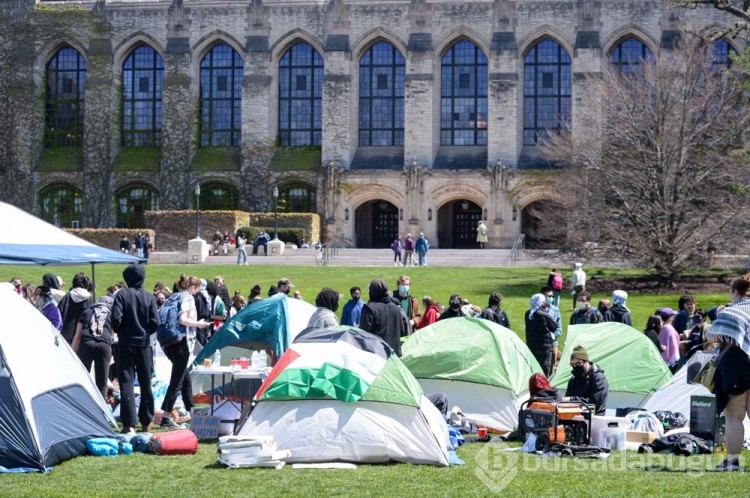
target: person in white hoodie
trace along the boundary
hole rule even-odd
[[[58,306],[64,323],[60,332],[68,343],[72,344],[75,335],[77,324],[84,310],[91,306],[94,302],[91,292],[93,289],[93,285],[90,279],[82,271],[74,276],[71,290],[63,297]]]
[[[50,291],[51,296],[56,305],[58,305],[66,293],[60,288],[60,278],[54,274],[48,273],[43,275],[42,280],[42,285],[47,287]],[[41,310],[44,303],[38,302],[36,307]]]

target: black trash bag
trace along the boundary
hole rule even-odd
[[[678,455],[687,456],[697,454],[711,454],[712,450],[707,441],[687,433],[680,433],[671,435],[656,439],[651,444],[641,444],[637,453],[672,453]]]
[[[688,420],[682,413],[678,412],[665,411],[657,411],[653,413],[662,423],[666,432],[675,429],[684,427],[688,425]]]

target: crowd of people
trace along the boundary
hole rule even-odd
[[[62,278],[50,273],[44,274],[40,285],[25,284],[17,278],[10,280],[17,292],[37,308],[72,346],[87,369],[93,365],[97,385],[106,397],[107,381],[116,376],[121,394],[121,417],[124,432],[133,432],[138,421],[145,432],[149,429],[154,413],[154,402],[149,383],[140,382],[141,401],[136,414],[133,390],[135,374],[140,379],[151,379],[153,356],[150,338],[160,325],[159,310],[170,299],[180,299],[179,323],[188,331],[182,340],[163,349],[174,367],[163,405],[162,426],[169,427],[176,425],[170,416],[179,389],[187,408],[192,401],[188,364],[191,340],[205,344],[227,319],[264,296],[260,284],[253,285],[246,300],[238,290],[231,295],[221,275],[211,281],[184,274],[170,287],[158,281],[150,293],[144,289],[145,269],[144,265],[130,265],[123,272],[123,281],[107,288],[107,294],[95,302],[92,296],[93,282],[83,273],[76,274],[67,293]],[[743,440],[743,420],[750,412],[750,277],[749,273],[730,282],[730,304],[705,310],[698,307],[694,296],[680,296],[676,309],[661,306],[648,318],[644,331],[671,371],[676,372],[700,349],[723,349],[715,379],[718,408],[726,414],[727,460],[720,465],[725,471],[739,468],[738,460]],[[447,308],[427,294],[420,299],[413,297],[409,275],[400,275],[392,291],[383,279],[373,279],[368,286],[368,300],[364,300],[360,286],[352,286],[339,318],[339,292],[324,287],[315,298],[316,309],[307,326],[316,327],[350,325],[379,336],[400,356],[402,339],[437,321],[464,316],[483,318],[510,328],[510,320],[501,306],[503,295],[498,291],[491,292],[483,309],[456,294],[450,295]],[[544,379],[553,374],[561,359],[557,343],[562,331],[560,300],[562,276],[553,267],[546,286],[531,297],[524,318],[527,345],[542,368]],[[569,323],[573,325],[599,323],[607,321],[632,325],[627,291],[614,290],[611,301],[603,298],[595,307],[586,286],[586,276],[581,264],[577,264],[569,288],[575,300]],[[589,356],[583,346],[576,346],[570,359],[571,377],[565,396],[594,404],[597,415],[605,412],[608,386],[605,373]],[[278,294],[301,299],[288,277],[267,288],[267,297]],[[549,389],[543,379],[532,382],[541,390]],[[109,368],[114,355],[116,368]]]

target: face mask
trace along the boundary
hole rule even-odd
[[[585,373],[585,369],[583,365],[579,365],[581,366],[576,366],[572,368],[572,374],[576,377],[582,377]]]
[[[284,292],[284,294],[289,295],[290,291],[290,290],[288,287]]]
[[[577,300],[576,307],[578,310],[582,310],[586,309],[586,302],[584,301],[578,301]]]
[[[360,298],[359,296],[352,296],[352,301],[356,303],[357,302],[361,299]]]
[[[156,303],[160,306],[164,304],[166,302],[163,300],[157,300]]]
[[[460,302],[451,302],[450,305],[451,309],[456,310],[460,309],[461,305]]]
[[[548,306],[553,304],[553,298],[549,297],[548,296],[545,300]]]
[[[402,285],[400,286],[399,287],[399,292],[403,295],[408,294],[409,290],[409,285]]]

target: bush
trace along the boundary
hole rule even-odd
[[[286,243],[291,243],[295,244],[299,247],[305,242],[309,242],[305,237],[306,230],[301,228],[280,228],[278,230],[278,238]],[[258,234],[261,230],[265,231],[273,239],[274,231],[273,227],[251,226],[247,226],[245,227],[240,227],[237,232],[242,232],[247,235],[248,244],[252,245]]]

